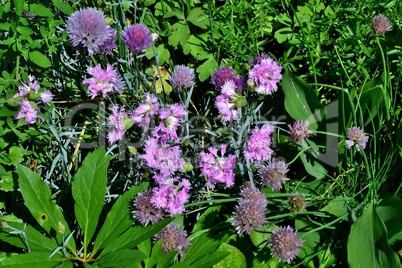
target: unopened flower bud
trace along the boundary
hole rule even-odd
[[[192,171],[193,170],[193,166],[190,162],[186,162],[184,165],[184,171],[187,172]]]
[[[156,33],[151,33],[151,41],[154,42],[158,39],[159,35]]]

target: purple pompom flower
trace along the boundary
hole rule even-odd
[[[75,12],[70,16],[66,24],[69,39],[74,48],[86,48],[90,54],[96,54],[101,53],[110,54],[112,49],[118,45],[115,43],[116,31],[111,27],[105,23],[105,15],[101,12],[93,8],[86,8]]]
[[[158,100],[155,95],[147,93],[145,96],[142,103],[132,112],[131,117],[135,123],[136,123],[141,127],[148,127],[150,123],[151,117],[151,116],[156,114],[157,113],[159,109],[159,105]]]
[[[391,30],[391,26],[389,20],[385,15],[381,14],[382,15],[375,16],[370,24],[370,25],[376,34],[381,34]]]
[[[248,160],[252,161],[258,165],[261,161],[268,161],[273,153],[273,150],[270,148],[271,144],[271,140],[270,135],[274,132],[275,128],[274,126],[266,124],[261,127],[261,129],[257,127],[254,129],[252,134],[247,144],[247,148],[245,152],[245,155]]]
[[[288,201],[291,206],[290,211],[292,212],[296,212],[303,211],[307,206],[307,204],[306,199],[304,194],[292,193],[290,197],[289,196]]]
[[[131,26],[130,26],[123,30],[122,34],[122,38],[124,42],[131,51],[135,54],[137,54],[151,46],[152,46],[153,42],[152,41],[152,37],[149,31],[148,27],[142,24],[135,24]]]
[[[209,153],[201,152],[200,155],[200,167],[202,172],[207,178],[207,186],[209,186],[213,189],[217,183],[224,183],[227,187],[234,186],[234,173],[233,171],[236,164],[236,155],[230,155],[227,157],[223,157],[226,152],[226,145],[221,145],[221,156],[218,156],[218,149],[212,147],[208,148]]]
[[[153,191],[149,190],[139,194],[135,199],[134,203],[135,209],[133,212],[133,217],[140,221],[140,223],[144,226],[145,226],[151,223],[154,224],[163,219],[164,215],[163,210],[159,208],[157,208],[151,203],[152,193],[152,192]]]
[[[112,66],[108,64],[106,70],[103,70],[100,64],[96,65],[98,66],[93,67],[89,67],[87,70],[88,74],[92,75],[92,78],[86,79],[82,82],[88,87],[88,95],[91,95],[92,99],[96,97],[100,92],[105,99],[107,94],[112,93],[122,93],[124,90],[124,86],[119,76]]]
[[[258,175],[260,176],[262,185],[267,186],[268,186],[273,190],[278,190],[282,189],[282,181],[286,181],[291,179],[285,177],[286,174],[289,170],[287,166],[283,160],[273,160],[268,163],[268,165],[261,166],[259,170],[258,171]]]
[[[170,224],[157,234],[155,236],[155,240],[162,239],[162,245],[163,253],[166,253],[170,251],[177,250],[178,250],[180,256],[184,256],[184,254],[183,249],[189,246],[189,240],[187,237],[187,232],[185,231],[180,231],[180,230],[177,224]]]
[[[303,121],[299,120],[301,121],[296,121],[292,124],[294,125],[288,125],[288,126],[290,130],[290,134],[293,140],[298,141],[304,141],[304,139],[309,137],[312,135],[312,131],[308,129],[309,127],[309,122],[307,121]]]
[[[211,82],[215,87],[215,89],[218,89],[222,87],[227,81],[231,80],[235,80],[235,71],[230,67],[220,67],[220,68],[214,71],[214,72],[211,76]]]
[[[34,124],[37,118],[37,111],[33,108],[28,100],[24,99],[19,103],[21,108],[15,118],[18,120],[22,118],[25,118],[25,125],[29,125]]]
[[[297,232],[293,230],[290,226],[287,227],[280,227],[278,231],[273,231],[268,241],[268,245],[271,249],[271,253],[272,257],[277,257],[281,261],[285,260],[289,265],[293,259],[300,253],[300,248],[304,246],[304,242],[298,237]]]
[[[183,65],[179,65],[177,66],[176,66],[170,78],[170,81],[173,87],[174,88],[179,91],[190,88],[195,85],[194,79],[195,79],[194,69]]]
[[[364,131],[362,130],[358,127],[353,127],[348,129],[348,140],[345,141],[345,146],[349,149],[354,146],[355,146],[357,151],[360,151],[360,149],[365,149],[369,137],[365,135]]]
[[[282,78],[281,72],[283,68],[275,61],[269,57],[261,60],[260,63],[255,65],[249,72],[249,77],[248,84],[253,87],[255,87],[255,91],[261,94],[270,95],[278,89],[277,84]]]

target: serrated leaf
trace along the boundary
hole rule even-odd
[[[51,62],[50,61],[45,55],[38,51],[31,51],[33,52],[29,52],[29,57],[30,61],[31,61],[37,65],[43,68],[48,68],[51,66]]]
[[[208,16],[200,7],[198,7],[191,10],[187,18],[187,20],[196,26],[201,28],[203,29],[207,29],[210,23]]]
[[[145,191],[148,187],[148,183],[144,183],[133,187],[128,191],[118,198],[108,214],[103,225],[98,234],[95,241],[94,246],[94,252],[97,252],[98,250],[103,248],[120,235],[131,226],[133,221],[131,215],[130,204],[134,196],[141,192]]]
[[[23,268],[40,268],[53,267],[65,259],[62,256],[56,255],[49,259],[50,253],[46,252],[31,252],[31,253],[12,255],[11,257],[7,257],[4,261],[0,262],[0,267],[5,267],[16,268],[14,267]]]
[[[65,14],[69,16],[70,15],[75,11],[71,6],[65,3],[58,0],[53,0],[53,5],[58,9]]]
[[[186,56],[187,55],[191,53],[192,56],[197,57],[198,55],[199,54],[207,52],[203,49],[202,45],[202,40],[198,36],[192,35],[188,38],[188,39],[186,43],[183,47],[183,52]]]
[[[200,81],[204,81],[208,79],[215,70],[216,69],[218,68],[218,63],[212,55],[209,56],[211,57],[207,60],[196,69],[196,70],[199,74],[199,79]]]
[[[353,268],[358,267],[379,267],[400,268],[400,262],[397,254],[390,247],[387,240],[387,230],[383,222],[377,214],[372,203],[358,220],[352,225],[347,244],[348,259],[349,267]]]
[[[60,221],[65,227],[65,233],[69,235],[70,231],[59,206],[52,202],[51,201],[51,193],[49,187],[43,182],[38,174],[21,165],[17,165],[17,171],[19,178],[18,180],[21,193],[24,199],[24,203],[35,219],[44,229],[50,235],[55,231],[58,243],[61,243],[61,235],[58,231],[58,225]],[[69,248],[75,250],[75,242],[71,238],[68,244]]]
[[[212,267],[216,268],[227,268],[231,267],[244,268],[242,267],[247,268],[247,264],[246,259],[242,252],[234,246],[224,243],[218,247],[217,251],[226,252],[230,254],[227,256],[222,260]]]
[[[162,221],[152,225],[143,227],[141,226],[136,226],[126,231],[122,235],[110,242],[110,244],[106,246],[104,250],[101,252],[100,257],[110,252],[123,249],[129,249],[134,247],[146,240],[152,237],[161,230],[173,220],[173,218],[169,218]]]
[[[169,44],[175,47],[176,47],[180,44],[182,46],[184,46],[190,36],[190,30],[186,22],[184,21],[179,21],[171,26],[169,32],[170,30],[170,36],[169,34],[168,40]]]
[[[75,176],[72,186],[72,192],[74,200],[74,209],[77,221],[84,234],[84,248],[87,247],[97,227],[99,216],[102,210],[105,200],[107,180],[107,169],[111,156],[105,156],[106,151],[104,147],[102,147],[88,154]]]
[[[54,17],[54,15],[51,10],[42,5],[36,4],[30,4],[30,12],[39,16],[48,17]]]
[[[99,259],[98,263],[99,267],[127,267],[141,261],[146,258],[145,253],[144,255],[141,251],[130,249],[126,249],[124,250],[120,250],[111,252],[105,255],[101,258]]]

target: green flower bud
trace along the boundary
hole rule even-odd
[[[128,146],[129,153],[132,155],[136,154],[137,153],[137,149],[136,148],[132,146]]]
[[[194,170],[193,169],[193,165],[189,162],[185,162],[184,167],[184,171],[187,172]]]
[[[28,100],[32,101],[36,101],[39,97],[39,93],[37,93],[33,91],[31,91],[28,96]]]
[[[240,108],[246,105],[247,103],[247,101],[245,97],[244,96],[240,96],[235,100],[235,104],[237,108]]]
[[[128,130],[129,129],[133,126],[134,122],[131,118],[125,117],[123,119],[123,123],[125,130]]]

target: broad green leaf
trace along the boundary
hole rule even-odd
[[[141,252],[137,250],[129,249],[123,249],[125,250],[120,250],[111,252],[105,255],[101,258],[99,259],[98,263],[99,267],[127,267],[141,261],[146,258],[146,255]]]
[[[234,246],[224,243],[218,247],[217,252],[227,252],[230,254],[229,255],[225,257],[225,258],[215,265],[212,267],[217,268],[226,268],[230,267],[247,268],[247,264],[246,259],[242,252]]]
[[[24,0],[14,0],[15,11],[17,15],[21,15],[22,12],[24,8]]]
[[[194,25],[203,29],[207,29],[210,23],[208,16],[200,7],[198,7],[193,9],[192,9],[187,17],[187,21],[191,22]]]
[[[384,91],[383,86],[384,84],[382,80],[383,75],[365,83],[360,90],[361,94],[359,99],[359,103],[362,110],[363,116],[366,120],[364,124],[366,126],[372,123],[373,118],[377,116],[380,111],[380,107],[381,109],[382,105],[385,110],[387,107],[383,106],[384,101],[384,97],[386,98],[386,101],[389,101],[389,96],[387,91],[384,96]],[[389,111],[384,111],[387,112]]]
[[[35,219],[44,229],[50,235],[56,233],[58,243],[61,243],[61,235],[58,231],[58,225],[60,221],[65,227],[65,234],[69,235],[70,231],[68,225],[66,222],[59,206],[51,201],[51,197],[52,195],[48,186],[43,182],[38,174],[21,165],[17,165],[17,171],[19,178],[18,180],[21,193],[24,199],[24,203]],[[75,244],[74,239],[70,239],[68,244],[71,249],[75,250]]]
[[[187,55],[191,53],[192,56],[197,57],[199,53],[200,54],[204,53],[202,54],[208,53],[203,49],[202,45],[203,41],[200,36],[202,36],[198,34],[196,35],[191,35],[188,39],[186,43],[183,47],[183,52],[186,56]]]
[[[48,68],[51,66],[51,62],[50,61],[45,55],[38,51],[31,51],[33,52],[29,52],[29,57],[30,61],[31,61],[37,65],[43,68]]]
[[[48,17],[54,17],[54,15],[51,10],[42,5],[36,4],[30,4],[30,12],[39,16]]]
[[[42,268],[53,267],[65,259],[61,255],[56,255],[49,259],[50,253],[46,252],[30,252],[30,253],[14,255],[5,259],[4,261],[0,262],[0,267],[21,268]]]
[[[105,148],[103,147],[87,155],[75,176],[72,186],[72,192],[74,200],[74,209],[77,221],[84,234],[84,248],[87,247],[95,231],[98,224],[98,220],[104,204],[107,184],[107,170],[110,159],[110,156],[105,156]]]
[[[59,0],[52,0],[54,6],[66,15],[71,15],[75,10],[69,5]]]
[[[168,252],[159,257],[159,259],[157,262],[156,268],[165,268],[170,267],[169,264],[173,263],[175,258],[178,253],[177,251],[171,251],[169,252]]]
[[[182,262],[180,262],[173,265],[169,267],[171,268],[192,268],[192,266]]]
[[[250,235],[250,239],[254,246],[256,247],[260,247],[264,245],[267,241],[270,236],[270,233],[275,230],[278,230],[279,228],[278,226],[269,224],[271,225],[265,225],[263,228],[263,230],[256,230],[252,231]]]
[[[402,201],[399,197],[393,196],[393,197],[383,200],[376,209],[378,215],[384,223],[387,229],[388,235],[388,241],[391,245],[399,241],[402,241]]]
[[[200,81],[204,81],[207,80],[214,71],[214,70],[218,68],[218,63],[214,57],[212,56],[214,55],[210,55],[209,59],[207,60],[196,69],[196,70],[199,74],[199,77]]]
[[[220,210],[221,206],[220,205],[218,206],[211,206],[202,214],[201,215],[199,219],[194,226],[193,231],[193,233],[208,229],[209,228],[211,227],[216,220]]]
[[[286,110],[289,114],[294,120],[306,120],[310,122],[310,129],[314,130],[317,128],[316,117],[321,121],[325,116],[325,108],[320,102],[318,98],[308,84],[304,81],[298,77],[294,75],[286,68],[282,81],[282,88],[284,92],[285,96],[285,100],[284,105]]]
[[[175,47],[176,47],[180,44],[182,46],[184,46],[190,36],[190,30],[186,22],[184,21],[179,21],[171,26],[169,30],[170,32],[168,39],[169,44]]]
[[[131,211],[130,207],[133,197],[147,189],[148,185],[146,182],[137,186],[132,187],[131,189],[118,198],[108,214],[105,221],[96,238],[94,245],[94,252],[97,252],[98,250],[103,248],[110,243],[119,236],[132,225]]]
[[[208,238],[204,233],[193,240],[192,239],[190,247],[184,250],[185,254],[186,254],[182,260],[182,262],[184,262],[192,266],[193,268],[194,263],[196,263],[200,264],[200,262],[199,261],[205,258],[208,259],[209,254],[215,252],[220,243],[220,241],[213,240]],[[217,263],[225,257],[229,253],[225,253],[222,255],[216,256],[218,260],[214,263],[212,263],[209,267]]]
[[[350,208],[349,204],[352,200],[352,198],[348,197],[339,196],[329,202],[325,207],[321,209],[321,211],[325,211],[330,213],[338,217],[340,217],[349,212]]]
[[[11,146],[13,147],[10,147],[8,156],[7,156],[10,161],[11,166],[12,165],[16,165],[22,162],[25,150],[23,148],[15,146]]]
[[[277,43],[282,43],[291,38],[293,34],[293,30],[291,28],[287,27],[283,28],[282,28],[276,31],[275,30],[274,38],[279,42]]]
[[[101,257],[106,254],[113,251],[125,249],[129,249],[134,247],[146,240],[152,237],[156,234],[161,230],[173,220],[173,218],[169,218],[155,224],[143,227],[141,226],[136,226],[126,231],[122,235],[110,242],[101,253],[100,256]]]
[[[62,263],[61,263],[55,267],[59,268],[72,268],[74,267],[72,262],[71,261],[67,259],[67,260],[62,261]]]
[[[306,170],[310,175],[315,177],[316,179],[320,179],[324,178],[327,173],[327,170],[312,156],[308,156],[306,155],[308,154],[304,153],[300,155],[300,159],[301,159],[304,166]]]
[[[49,255],[55,249],[59,246],[55,241],[47,237],[41,233],[31,226],[29,225],[26,226],[25,231],[24,228],[25,224],[21,223],[11,222],[7,223],[14,228],[19,230],[24,230],[29,245],[31,251],[42,252],[49,252]],[[14,230],[4,227],[0,229],[0,240],[4,241],[10,244],[23,249],[27,249],[25,242],[21,235],[15,234],[8,234]]]
[[[195,268],[209,268],[218,263],[222,260],[226,258],[230,253],[229,252],[217,251],[206,255],[190,265]],[[240,266],[238,267],[242,267],[244,266]]]
[[[358,267],[366,268],[369,267],[376,267],[381,268],[385,267],[390,268],[400,268],[400,262],[398,256],[390,247],[387,240],[387,230],[383,222],[377,214],[372,203],[358,220],[352,225],[347,244],[348,259],[349,267],[353,268]]]

